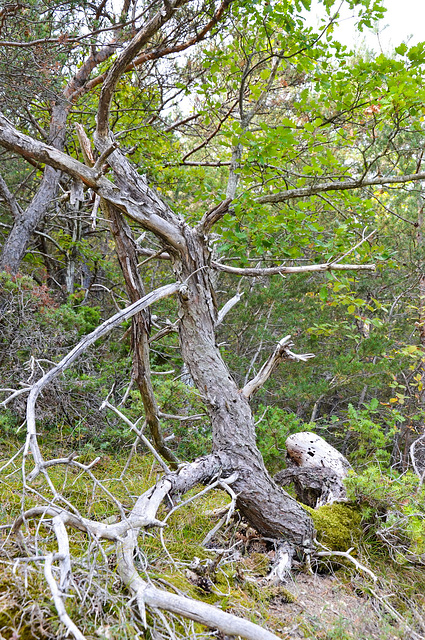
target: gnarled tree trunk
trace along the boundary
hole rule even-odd
[[[179,294],[180,317],[179,334],[183,358],[198,389],[205,399],[212,426],[214,451],[225,453],[228,460],[228,471],[234,470],[238,471],[238,478],[232,486],[238,496],[237,505],[249,522],[262,534],[278,538],[285,538],[298,545],[309,546],[312,539],[313,529],[310,518],[294,499],[276,485],[267,472],[261,455],[256,445],[255,426],[249,403],[238,388],[221,356],[215,341],[215,331],[216,311],[213,292],[209,277],[209,259],[210,253],[205,237],[197,231],[186,227],[184,233],[187,245],[184,252],[173,260],[173,268],[179,280],[186,283],[186,290]]]
[[[248,400],[238,388],[222,358],[215,339],[215,326],[217,318],[214,290],[211,280],[211,252],[206,224],[191,227],[173,213],[155,191],[149,188],[144,177],[139,175],[124,156],[119,151],[115,151],[107,158],[122,193],[137,205],[139,222],[143,220],[144,227],[154,231],[170,256],[173,270],[178,281],[184,284],[178,295],[180,316],[179,333],[182,357],[187,366],[197,388],[205,400],[212,427],[213,451],[225,455],[227,474],[237,470],[238,478],[232,486],[238,495],[237,505],[243,514],[258,531],[267,536],[285,539],[296,545],[310,547],[314,531],[311,519],[298,503],[274,482],[268,473],[256,444],[255,425]],[[96,137],[95,142],[100,153],[105,152],[112,141]]]

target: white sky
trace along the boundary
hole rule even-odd
[[[425,41],[425,0],[384,0],[383,4],[387,9],[385,16],[379,23],[379,36],[365,29],[362,33],[356,30],[354,12],[346,9],[341,12],[341,20],[334,33],[335,37],[343,43],[350,47],[365,43],[367,47],[377,51],[390,52],[403,41],[410,46],[420,41]],[[313,1],[308,24],[314,24],[314,19],[319,16],[318,5]]]

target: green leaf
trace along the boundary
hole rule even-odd
[[[328,298],[328,290],[325,286],[320,289],[319,294],[320,299],[324,302],[326,302]]]
[[[402,44],[395,48],[395,52],[402,56],[404,56],[408,49],[407,45],[404,43],[402,43]]]

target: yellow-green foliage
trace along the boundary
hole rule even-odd
[[[310,514],[317,532],[317,540],[334,551],[346,551],[358,541],[361,532],[360,530],[361,514],[359,509],[355,507],[340,503],[329,504],[315,509],[302,505]]]
[[[350,474],[346,480],[346,484],[349,498],[357,503],[362,512],[363,517],[374,530],[380,532],[379,539],[382,544],[386,545],[391,554],[397,553],[399,563],[410,560],[413,555],[422,556],[425,551],[425,489],[420,484],[418,476],[410,471],[400,474],[392,470],[385,472],[378,466],[370,466],[358,474]],[[402,558],[407,553],[405,560]]]

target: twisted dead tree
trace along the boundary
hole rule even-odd
[[[114,316],[86,337],[60,362],[28,389],[27,416],[27,438],[23,453],[22,471],[28,488],[40,473],[44,476],[53,496],[52,501],[24,512],[14,523],[12,533],[18,533],[22,525],[30,519],[51,520],[59,552],[45,557],[45,573],[60,619],[77,640],[85,637],[67,615],[64,599],[71,569],[67,529],[75,528],[98,540],[110,540],[116,544],[117,571],[124,585],[130,590],[141,617],[145,621],[145,605],[169,610],[230,634],[261,640],[271,640],[275,635],[251,623],[201,603],[157,589],[142,579],[134,563],[133,555],[141,528],[165,526],[156,516],[163,499],[183,495],[199,483],[230,489],[237,508],[258,532],[310,553],[314,534],[312,522],[306,511],[269,476],[256,443],[255,426],[250,404],[253,395],[267,380],[282,360],[305,361],[313,354],[296,355],[289,336],[283,338],[255,377],[240,390],[232,377],[216,343],[216,328],[222,318],[216,307],[215,283],[217,273],[232,269],[214,259],[211,237],[216,224],[231,210],[238,184],[242,149],[239,144],[233,151],[226,200],[204,213],[199,223],[193,225],[172,210],[164,198],[149,185],[147,178],[139,173],[119,147],[109,127],[111,103],[120,77],[135,66],[160,54],[153,48],[144,55],[146,45],[186,2],[175,0],[166,3],[144,24],[116,57],[106,74],[90,79],[90,68],[82,81],[85,87],[101,86],[93,143],[98,156],[94,163],[83,163],[63,151],[63,140],[49,144],[18,131],[6,117],[0,114],[0,146],[28,160],[47,165],[44,183],[49,184],[48,199],[53,195],[59,174],[70,176],[76,190],[91,189],[104,203],[113,226],[113,233],[132,305]],[[92,473],[89,465],[85,466],[71,459],[44,460],[37,433],[37,399],[42,389],[100,337],[125,319],[141,314],[132,334],[138,354],[138,366],[145,369],[140,378],[147,420],[153,433],[158,426],[159,410],[151,393],[148,370],[148,306],[166,295],[176,295],[178,304],[178,331],[182,357],[195,384],[205,403],[212,429],[213,450],[211,454],[168,473],[137,499],[129,515],[122,512],[118,523],[110,524],[94,521],[76,512],[63,498],[50,478],[49,468],[56,465],[75,465],[86,473]],[[137,264],[124,216],[153,234],[161,247],[161,256],[169,260],[175,281],[145,296],[137,275]],[[273,274],[310,271],[321,272],[346,269],[373,269],[373,265],[344,264],[339,261],[300,267],[281,266],[272,268]],[[263,106],[278,69],[280,57],[275,55],[269,85],[249,111],[240,114],[245,131]],[[223,1],[205,27],[211,29],[231,3]],[[272,274],[262,269],[236,269],[236,275],[253,277]],[[170,458],[159,433],[156,443],[158,450],[166,457]],[[52,570],[53,563],[59,563],[60,578],[59,587]],[[184,48],[200,40],[201,32],[180,46]],[[161,48],[161,55],[178,50],[177,46]],[[304,197],[310,193],[295,191],[293,197]],[[34,466],[28,474],[29,453]],[[315,185],[311,193],[320,193],[320,185]],[[329,191],[329,184],[325,183],[322,190]],[[104,164],[110,173],[106,178]]]
[[[138,529],[143,526],[162,525],[156,518],[156,511],[166,494],[182,494],[199,482],[206,483],[219,476],[224,479],[233,476],[232,489],[236,495],[236,506],[258,532],[310,551],[313,537],[313,528],[310,518],[297,502],[276,485],[267,472],[256,444],[255,427],[249,401],[255,391],[262,386],[282,359],[305,360],[312,354],[298,356],[291,351],[290,335],[281,340],[275,351],[256,376],[243,389],[239,389],[230,374],[215,342],[215,328],[218,318],[212,281],[211,249],[209,239],[213,219],[225,214],[227,205],[219,212],[208,212],[199,224],[193,227],[175,214],[158,194],[150,188],[144,176],[140,176],[121,151],[116,149],[108,154],[108,163],[113,172],[114,182],[99,174],[96,167],[91,168],[50,146],[18,132],[5,117],[0,116],[0,142],[4,147],[47,164],[70,175],[92,189],[111,206],[155,234],[170,259],[176,282],[135,302],[132,306],[109,321],[107,328],[101,327],[85,338],[82,344],[33,386],[29,397],[27,415],[28,438],[24,456],[31,450],[35,466],[28,480],[34,479],[41,471],[48,478],[49,466],[67,461],[43,461],[37,439],[35,414],[37,397],[44,385],[65,368],[85,348],[118,322],[138,312],[163,295],[177,294],[179,309],[179,334],[182,356],[196,385],[204,400],[212,426],[213,442],[212,454],[165,477],[137,501],[131,516],[112,526],[91,522],[64,509],[46,505],[23,515],[25,519],[41,514],[101,537],[118,542],[118,570],[125,584],[132,590],[141,608],[143,603],[170,609],[231,633],[254,638],[274,638],[269,632],[252,631],[241,622],[226,622],[205,605],[191,604],[146,586],[137,575],[131,559]],[[105,122],[100,116],[95,144],[99,154],[105,156],[114,144]],[[75,637],[81,637],[68,622],[68,628]],[[333,269],[333,264],[324,264],[322,270]],[[15,530],[19,529],[22,518],[15,523]],[[62,563],[63,554],[56,557]],[[47,568],[46,579],[51,580]]]

